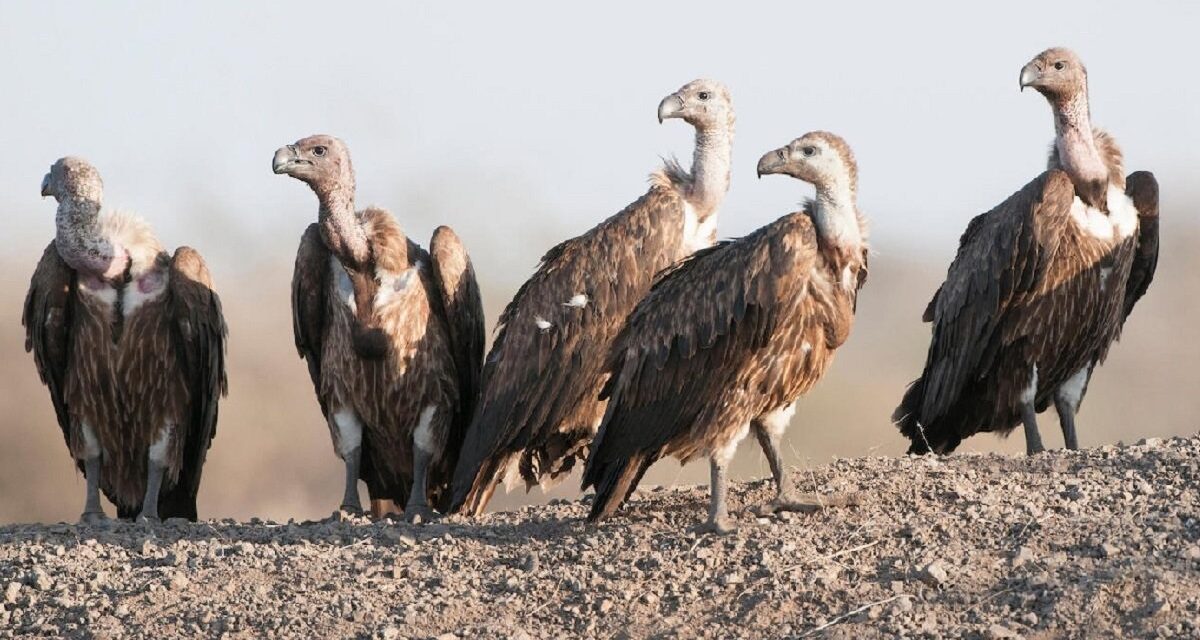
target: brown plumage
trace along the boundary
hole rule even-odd
[[[340,140],[329,136],[311,136],[277,151],[273,169],[308,183],[320,201],[319,222],[309,226],[300,241],[293,282],[293,324],[297,347],[306,362],[337,453],[347,464],[343,509],[358,511],[357,480],[365,480],[376,516],[388,509],[387,500],[404,506],[406,518],[430,518],[429,504],[445,511],[449,500],[449,484],[465,426],[477,397],[484,338],[482,306],[474,272],[465,248],[451,229],[440,226],[433,235],[430,254],[409,239],[389,213],[373,206],[357,213],[353,208],[354,178],[348,150]]]
[[[172,257],[164,252],[148,226],[138,218],[122,213],[101,214],[102,186],[97,170],[78,158],[64,158],[55,163],[43,182],[43,195],[53,195],[59,202],[56,239],[47,247],[31,281],[23,315],[27,350],[33,352],[40,376],[49,389],[59,424],[72,454],[89,482],[84,521],[103,519],[97,491],[101,490],[117,507],[119,517],[180,517],[194,520],[202,467],[216,427],[218,398],[225,393],[224,344],[226,330],[219,302],[203,259],[195,250],[181,246]]]
[[[628,314],[649,289],[655,273],[714,241],[717,210],[727,189],[734,118],[729,93],[718,83],[699,79],[668,96],[659,105],[658,119],[681,118],[696,127],[696,150],[690,174],[673,162],[653,178],[649,192],[616,215],[582,235],[564,242],[546,252],[536,273],[518,291],[500,318],[498,333],[484,368],[481,401],[467,434],[454,479],[454,508],[473,515],[482,512],[500,480],[521,477],[527,486],[556,482],[587,454],[585,449],[603,415],[604,403],[598,399],[608,346]]]
[[[725,468],[740,441],[752,428],[768,456],[779,494],[766,510],[797,508],[777,447],[798,399],[820,379],[832,360],[833,353],[849,337],[858,290],[865,280],[867,267],[866,226],[856,207],[856,166],[847,144],[832,133],[812,132],[761,158],[758,173],[784,173],[816,185],[818,197],[801,212],[793,213],[742,238],[700,252],[664,274],[632,314],[613,345],[607,369],[612,374],[602,393],[610,402],[584,471],[583,486],[597,489],[589,518],[594,521],[614,514],[653,462],[669,454],[685,462],[703,454],[711,457],[713,498],[708,527],[722,531],[730,527],[724,502]]]
[[[933,337],[923,375],[912,384],[892,417],[911,442],[910,452],[951,452],[966,437],[985,430],[1007,434],[1023,421],[1029,454],[1043,450],[1035,415],[1055,402],[1068,448],[1077,448],[1074,419],[1094,366],[1102,362],[1133,306],[1149,285],[1157,259],[1157,185],[1151,173],[1139,172],[1124,178],[1121,153],[1112,137],[1091,127],[1087,104],[1086,73],[1076,55],[1064,49],[1050,49],[1022,69],[1022,85],[1035,87],[1047,97],[1054,110],[1057,135],[1047,171],[994,209],[973,219],[962,237],[958,253],[943,283],[927,307],[923,318],[933,324]]]

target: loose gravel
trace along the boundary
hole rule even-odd
[[[771,498],[769,481],[738,485],[730,496],[740,528],[726,537],[694,532],[706,513],[707,487],[643,488],[616,519],[597,527],[584,523],[587,502],[565,501],[467,520],[454,517],[423,525],[352,518],[313,523],[214,520],[195,523],[0,526],[0,637],[438,638],[802,638],[1020,638],[1135,637],[1200,638],[1200,439],[1192,437],[1018,458],[993,455],[847,459],[795,474],[798,486],[816,499],[856,497],[854,506],[832,506],[810,513],[756,519],[743,509]]]

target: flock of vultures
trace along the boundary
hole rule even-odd
[[[450,227],[437,228],[427,250],[408,237],[388,210],[355,208],[355,176],[346,144],[331,135],[309,136],[275,151],[272,170],[305,183],[317,196],[317,220],[302,232],[292,284],[293,331],[346,476],[341,510],[362,513],[357,482],[367,483],[373,515],[425,521],[441,513],[481,514],[499,483],[547,486],[582,465],[582,487],[596,490],[590,520],[610,517],[627,500],[648,468],[661,457],[711,460],[711,504],[705,530],[728,531],[727,466],[739,443],[752,432],[768,458],[778,493],[759,513],[802,508],[785,471],[779,445],[799,398],[819,380],[851,332],[859,291],[868,277],[867,221],[857,207],[857,166],[849,144],[832,132],[812,131],[760,157],[756,173],[788,175],[816,188],[803,207],[741,238],[716,242],[718,212],[729,186],[735,117],[728,89],[714,81],[697,79],[661,100],[658,119],[681,119],[696,130],[691,170],[668,160],[639,199],[590,230],[550,248],[500,316],[491,352],[484,358],[485,329],[478,285],[467,251]],[[949,453],[972,434],[1024,429],[1029,454],[1043,450],[1036,416],[1054,403],[1068,447],[1077,447],[1074,419],[1091,378],[1152,278],[1158,254],[1157,184],[1150,172],[1125,173],[1116,139],[1090,124],[1086,68],[1072,51],[1056,47],[1038,55],[1020,70],[1020,88],[1034,88],[1049,101],[1056,133],[1046,170],[993,209],[970,220],[946,276],[923,315],[933,332],[923,372],[905,392],[892,418],[915,452]],[[218,400],[225,394],[225,320],[204,259],[188,246],[167,254],[144,220],[105,211],[98,170],[76,156],[54,162],[40,189],[57,201],[56,231],[33,275],[23,314],[27,339],[72,457],[87,479],[83,522],[102,521],[101,490],[125,519],[195,518],[203,464],[218,423]]]

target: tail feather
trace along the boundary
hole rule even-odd
[[[594,468],[589,468],[584,480],[584,486],[595,486],[596,494],[588,518],[589,522],[595,522],[609,517],[615,513],[628,498],[654,460],[642,453],[626,458],[606,463]]]
[[[450,513],[459,513],[471,516],[479,516],[484,510],[500,480],[499,473],[504,469],[506,461],[493,456],[484,460],[473,475],[463,466],[461,461],[454,480],[454,496],[450,508]]]
[[[935,450],[929,439],[929,435],[921,421],[921,408],[923,401],[925,384],[923,378],[919,378],[909,385],[899,405],[894,411],[891,417],[892,421],[899,429],[902,435],[909,439],[911,444],[908,450],[910,454],[926,454]]]

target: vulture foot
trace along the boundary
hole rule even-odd
[[[427,506],[421,506],[411,506],[407,507],[403,515],[404,521],[413,524],[419,524],[432,522],[442,517]]]
[[[725,535],[736,531],[737,525],[730,517],[723,517],[707,521],[695,527],[695,532],[699,534],[708,534]]]
[[[101,510],[97,511],[86,511],[81,514],[79,524],[84,525],[98,525],[106,523],[108,519],[105,513]]]
[[[828,507],[841,507],[856,506],[861,503],[861,494],[854,492],[846,494],[821,495],[815,494],[802,494],[788,493],[779,495],[768,503],[749,509],[755,515],[761,517],[783,512],[813,513]]]
[[[149,515],[142,513],[137,516],[136,521],[138,524],[159,525],[163,522],[157,515]]]
[[[779,496],[767,503],[751,508],[750,512],[756,516],[763,517],[782,512],[812,513],[821,509],[823,505],[809,500],[802,499],[798,496],[786,495],[788,496]]]

